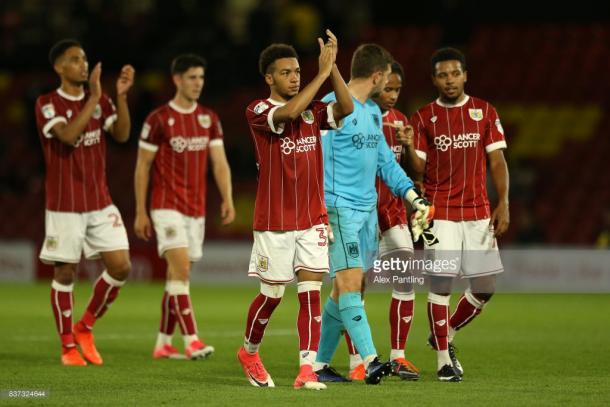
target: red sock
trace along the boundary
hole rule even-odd
[[[162,301],[161,308],[161,318],[160,327],[159,331],[164,334],[171,336],[174,332],[176,324],[176,320],[174,308],[175,307],[174,302],[171,297],[167,291],[165,291]]]
[[[394,291],[392,297],[389,312],[389,319],[391,331],[390,338],[392,350],[404,350],[413,318],[414,298],[414,293],[401,293]]]
[[[346,330],[344,333],[345,338],[348,351],[348,352],[350,355],[354,355],[358,354],[357,350],[356,350],[355,346],[352,341],[351,338]]]
[[[481,313],[484,303],[478,299],[468,290],[460,297],[460,299],[455,310],[451,316],[450,323],[451,328],[456,331],[463,327],[472,321],[475,317]]]
[[[318,349],[320,337],[321,319],[320,294],[321,282],[306,281],[298,283],[298,297],[300,306],[298,315],[297,326],[299,338],[300,360],[301,365],[306,364],[313,365]]]
[[[445,296],[429,293],[428,298],[428,315],[430,327],[434,341],[435,349],[441,351],[448,349],[448,342],[447,337],[448,333],[449,319],[448,313],[449,307],[450,296]]]
[[[197,328],[195,320],[194,311],[192,307],[189,294],[172,295],[173,309],[183,335],[197,335]]]
[[[79,327],[84,327],[90,330],[92,329],[97,319],[101,318],[118,295],[120,289],[123,285],[125,281],[120,281],[115,279],[108,274],[105,270],[96,281],[93,290],[93,292],[86,310],[81,320],[82,324],[79,323]]]
[[[252,354],[256,353],[264,335],[265,330],[268,324],[270,317],[277,306],[281,302],[281,298],[275,298],[269,297],[261,293],[260,292],[251,304],[248,312],[248,316],[246,325],[244,347],[248,352]]]
[[[54,280],[52,281],[51,296],[51,303],[54,316],[58,333],[59,333],[62,345],[65,348],[75,347],[74,338],[72,332],[73,297],[73,284],[65,285],[59,283]]]

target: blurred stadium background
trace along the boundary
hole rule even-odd
[[[202,54],[209,62],[202,103],[218,111],[224,127],[226,149],[233,173],[237,221],[229,227],[220,227],[218,217],[219,195],[213,186],[209,188],[205,253],[210,253],[198,269],[203,280],[242,278],[245,273],[251,239],[251,225],[257,173],[243,108],[252,100],[269,92],[257,72],[257,58],[261,48],[274,41],[294,44],[301,57],[304,84],[317,72],[316,38],[328,26],[338,35],[340,43],[339,68],[348,79],[351,53],[360,42],[376,42],[386,47],[405,68],[406,78],[399,106],[408,116],[436,96],[429,78],[429,57],[437,47],[453,45],[466,52],[469,76],[466,92],[488,100],[498,108],[510,145],[506,153],[511,177],[511,228],[500,244],[506,248],[608,248],[610,244],[610,136],[610,32],[609,17],[596,2],[579,2],[563,10],[545,2],[512,2],[500,11],[483,1],[404,2],[263,0],[200,1],[192,0],[95,0],[47,2],[43,0],[3,0],[0,4],[0,130],[0,280],[30,280],[50,277],[51,270],[38,262],[37,255],[44,236],[44,164],[34,118],[34,98],[58,86],[58,81],[47,60],[48,49],[55,41],[65,37],[77,38],[83,43],[90,62],[103,61],[104,90],[113,96],[117,70],[127,62],[137,68],[136,83],[131,92],[132,134],[127,145],[110,144],[107,157],[109,188],[129,231],[135,279],[164,278],[164,265],[156,257],[155,246],[135,239],[132,229],[134,211],[133,178],[139,130],[148,111],[172,98],[174,90],[168,70],[172,57],[185,51]],[[82,268],[81,278],[98,273],[98,266],[94,262]],[[608,281],[607,273],[602,273],[591,283]]]

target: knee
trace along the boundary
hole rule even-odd
[[[190,277],[190,263],[183,263],[176,265],[171,265],[168,270],[170,279],[173,280],[189,281]]]
[[[65,263],[60,265],[56,265],[54,271],[54,280],[58,283],[65,285],[69,285],[73,283],[76,270],[76,264],[69,264]]]
[[[128,276],[131,271],[131,262],[127,259],[110,268],[107,271],[110,276],[117,280],[122,281],[126,280]]]
[[[473,296],[480,302],[485,303],[489,302],[492,297],[494,293],[492,292],[488,293],[472,293]]]

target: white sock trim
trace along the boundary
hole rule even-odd
[[[471,289],[469,287],[464,293],[464,295],[467,301],[476,308],[478,309],[482,309],[485,303],[481,301],[476,298],[472,293]]]
[[[282,298],[284,294],[285,290],[285,286],[283,285],[271,285],[261,282],[260,287],[260,292],[264,295],[271,298]]]
[[[405,353],[404,349],[391,349],[390,356],[390,360],[393,360],[401,358],[405,358]]]
[[[297,289],[298,293],[300,293],[310,291],[319,291],[321,290],[322,282],[320,281],[304,281],[302,282],[298,282],[297,285]]]
[[[428,302],[439,305],[444,305],[449,306],[450,302],[450,295],[445,296],[432,293],[428,293]]]
[[[392,290],[392,298],[396,299],[400,301],[412,301],[416,298],[415,297],[414,291],[406,292],[408,293],[402,292],[400,292],[396,290]]]
[[[101,275],[101,277],[105,282],[114,287],[122,287],[125,283],[125,281],[116,280],[116,279],[109,275],[109,273],[105,269]]]
[[[54,280],[52,282],[52,288],[57,291],[62,292],[71,292],[73,291],[74,283],[67,285],[61,284],[58,282]]]
[[[169,280],[171,281],[167,281],[166,288],[169,295],[189,295],[189,281],[173,280]]]

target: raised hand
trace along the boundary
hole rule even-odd
[[[89,85],[90,97],[99,100],[102,94],[101,81],[100,83],[102,65],[99,61],[95,66],[91,72],[89,80]]]
[[[318,61],[319,63],[319,74],[323,75],[324,77],[328,77],[330,74],[334,64],[335,56],[332,43],[328,42],[325,44],[322,38],[318,38],[318,42],[320,47],[320,53]]]
[[[130,65],[126,65],[122,67],[116,86],[117,88],[117,96],[125,95],[134,83],[135,69]]]

